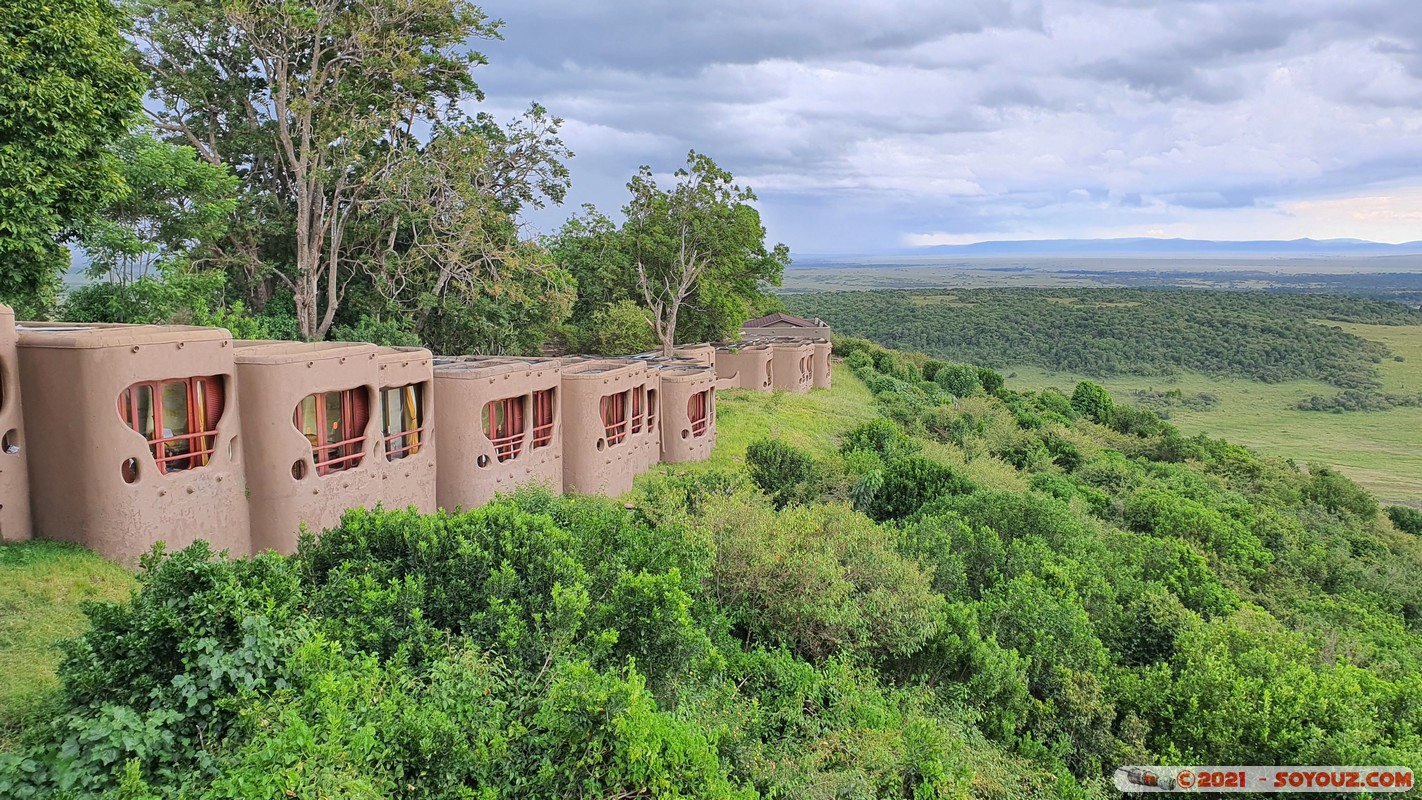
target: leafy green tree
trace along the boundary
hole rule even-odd
[[[599,308],[580,326],[572,325],[567,338],[570,347],[574,352],[614,355],[622,355],[646,352],[657,346],[649,313],[643,306],[630,300],[621,300]]]
[[[1080,414],[1102,424],[1109,424],[1112,418],[1113,402],[1108,392],[1100,385],[1090,381],[1082,381],[1077,384],[1071,398],[1071,405]]]
[[[191,147],[157,140],[149,132],[140,130],[120,139],[112,146],[126,190],[82,226],[79,242],[91,259],[89,275],[122,285],[142,277],[170,275],[200,265],[210,247],[226,234],[229,219],[237,206],[238,179],[223,166],[202,160]]]
[[[976,367],[959,364],[946,364],[938,369],[933,380],[950,393],[956,397],[966,397],[981,392],[982,386],[979,371]]]
[[[429,344],[439,350],[530,351],[566,314],[573,295],[571,280],[538,245],[520,240],[514,216],[525,208],[563,200],[569,153],[557,135],[561,121],[536,103],[519,119],[503,128],[487,115],[467,116],[461,108],[484,97],[470,72],[486,60],[470,43],[499,37],[500,24],[467,0],[361,1],[321,0],[308,4],[202,2],[176,5],[162,0],[136,0],[134,34],[157,99],[150,111],[157,129],[194,147],[207,162],[233,165],[243,181],[240,208],[219,251],[220,261],[253,308],[261,312],[272,298],[288,292],[301,338],[323,338],[335,324],[356,325],[361,314],[383,319],[398,315]]]
[[[732,175],[707,156],[690,151],[686,166],[675,172],[676,183],[670,190],[659,187],[650,166],[643,166],[627,185],[632,196],[624,211],[627,219],[623,229],[641,297],[652,313],[654,327],[664,355],[673,355],[684,306],[694,306],[702,319],[692,338],[721,338],[734,330],[765,284],[778,285],[789,260],[788,249],[781,243],[768,250],[759,213],[751,204],[756,198],[752,191],[734,184]]]
[[[123,192],[122,176],[107,145],[125,132],[138,107],[145,83],[132,62],[131,49],[120,33],[122,14],[109,0],[13,0],[0,9],[0,159],[0,300],[16,307],[24,317],[39,314],[54,301],[60,275],[69,264],[69,255],[62,242],[73,237],[81,224]]]

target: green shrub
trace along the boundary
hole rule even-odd
[[[1311,464],[1309,468],[1310,480],[1304,491],[1306,498],[1335,513],[1348,514],[1369,523],[1377,517],[1379,510],[1376,499],[1360,486],[1332,468],[1318,464]]]
[[[875,520],[903,519],[917,512],[925,505],[944,496],[969,493],[975,488],[969,480],[946,466],[919,456],[908,456],[893,461],[885,469],[882,482],[870,502],[866,513]]]
[[[1005,384],[1005,379],[1001,374],[987,367],[977,367],[977,373],[978,381],[986,393],[995,395],[1003,389]]]
[[[1422,536],[1422,510],[1404,506],[1395,505],[1387,507],[1386,513],[1396,528],[1404,532]]]
[[[416,347],[421,345],[421,341],[405,321],[391,318],[379,319],[363,314],[354,325],[338,325],[331,328],[330,339],[334,341],[359,342],[367,342],[387,346],[397,346]]]
[[[944,390],[956,397],[967,397],[978,393],[984,390],[979,369],[970,365],[958,364],[946,364],[936,371],[934,379]]]
[[[880,418],[859,425],[849,431],[842,436],[841,452],[847,454],[857,451],[867,451],[876,453],[886,462],[914,452],[918,449],[916,444],[891,420]]]
[[[865,653],[881,657],[910,655],[934,634],[943,599],[932,591],[930,577],[913,561],[896,552],[893,534],[842,506],[793,507],[780,512],[733,502],[711,503],[704,521],[716,537],[716,566],[709,585],[717,604],[742,636],[770,647],[785,645],[806,659],[822,660],[838,653]]]
[[[1077,385],[1071,398],[1071,405],[1077,413],[1101,424],[1110,424],[1114,405],[1112,399],[1106,389],[1098,384],[1088,381],[1081,381]]]
[[[764,492],[772,498],[776,508],[782,508],[791,503],[811,500],[814,496],[814,483],[818,473],[813,457],[808,453],[778,440],[762,439],[753,442],[746,448],[746,464],[752,480]]]

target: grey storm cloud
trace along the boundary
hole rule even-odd
[[[580,2],[488,2],[486,12],[505,21],[504,41],[481,43],[491,62],[479,75],[488,111],[509,118],[535,99],[566,120],[563,137],[575,152],[570,206],[590,201],[611,212],[623,203],[625,182],[641,163],[669,174],[692,148],[709,154],[757,192],[770,233],[799,252],[864,251],[898,247],[922,234],[971,237],[1137,235],[1149,230],[1233,238],[1251,225],[1304,224],[1303,211],[1327,198],[1422,189],[1422,18],[1411,0],[1014,0],[862,2]],[[1387,236],[1377,221],[1391,207],[1374,196],[1358,236]],[[537,212],[529,223],[546,233],[572,212],[567,207]]]

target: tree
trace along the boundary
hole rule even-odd
[[[60,274],[68,264],[68,253],[62,242],[73,235],[76,224],[121,192],[122,183],[112,155],[104,146],[123,133],[138,108],[143,88],[142,76],[131,64],[130,49],[119,32],[120,13],[108,0],[10,0],[0,7],[0,263],[0,299],[17,307],[23,315],[36,315],[54,300]]]
[[[638,291],[652,313],[652,324],[665,356],[673,353],[684,305],[713,320],[709,329],[729,334],[731,325],[738,325],[763,284],[778,285],[789,260],[788,250],[782,243],[767,251],[759,214],[750,203],[756,199],[752,191],[734,184],[732,175],[707,156],[690,151],[686,166],[675,173],[676,185],[670,190],[659,188],[649,166],[643,166],[627,185],[633,197],[624,209],[627,219],[623,229],[634,266]],[[697,333],[709,332],[704,324]]]
[[[78,239],[91,260],[88,274],[123,286],[143,277],[173,273],[191,266],[195,257],[225,234],[230,216],[236,208],[237,179],[222,166],[202,160],[191,147],[160,141],[144,130],[122,138],[112,146],[124,188],[96,216],[83,225]]]
[[[426,145],[389,150],[373,172],[373,200],[361,207],[369,219],[358,234],[371,240],[372,254],[364,260],[364,276],[380,303],[374,311],[406,316],[425,343],[442,352],[525,352],[536,348],[546,332],[568,317],[575,294],[574,281],[541,244],[521,240],[514,215],[524,206],[560,202],[568,186],[562,160],[571,156],[556,135],[561,121],[536,105],[505,131],[492,130],[490,120],[452,120],[438,126]]]
[[[240,214],[250,221],[233,227],[224,248],[228,263],[259,307],[277,285],[291,290],[301,337],[322,338],[334,324],[351,282],[389,255],[393,224],[368,225],[367,213],[386,208],[389,165],[406,163],[423,148],[419,136],[431,128],[458,127],[460,102],[483,98],[469,71],[486,60],[467,45],[473,40],[498,38],[499,23],[465,0],[326,0],[297,4],[260,0],[216,0],[187,4],[141,0],[134,30],[160,106],[150,111],[159,129],[184,139],[211,162],[230,164],[247,184]],[[530,143],[543,143],[550,118],[537,112],[526,123],[501,134],[493,149],[512,155],[491,178],[505,190],[505,211],[528,201],[531,191],[558,191],[561,164],[526,158]],[[492,121],[481,116],[477,126],[487,134]]]
[[[1077,385],[1071,398],[1071,405],[1077,412],[1101,424],[1110,424],[1113,410],[1113,401],[1106,389],[1100,385],[1089,381],[1081,381]]]

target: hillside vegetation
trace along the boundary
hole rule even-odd
[[[1374,365],[1390,354],[1385,346],[1335,327],[1313,324],[1312,319],[1379,325],[1422,325],[1422,312],[1396,303],[1334,295],[1126,289],[978,289],[945,291],[873,291],[785,295],[785,305],[796,313],[831,320],[839,334],[866,337],[887,347],[925,352],[935,357],[996,367],[1028,365],[1100,378],[1119,375],[1166,376],[1188,371],[1274,383],[1291,380],[1315,380],[1342,389],[1378,389],[1381,384]]]
[[[629,498],[556,497],[530,490],[457,516],[359,510],[291,556],[225,560],[200,545],[147,560],[133,602],[88,606],[92,630],[66,646],[58,690],[0,761],[0,796],[232,797],[1113,797],[1105,778],[1120,763],[1422,764],[1422,539],[1397,529],[1369,494],[1330,469],[1304,471],[1218,440],[1186,437],[1148,411],[1115,404],[1102,388],[1084,382],[1074,393],[1013,391],[994,371],[882,350],[864,341],[842,341],[837,388],[803,397],[727,393],[712,464],[655,469]]]

